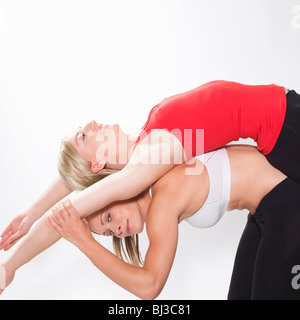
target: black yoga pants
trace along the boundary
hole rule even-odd
[[[269,163],[289,177],[300,183],[300,95],[293,90],[292,90],[287,93],[286,97],[287,101],[287,106],[286,113],[282,129],[278,138],[272,150],[266,157]]]
[[[228,300],[300,300],[300,278],[299,274],[300,266],[300,184],[287,177],[264,197],[258,207],[254,216],[249,213],[247,223],[239,244],[235,260],[228,296]]]

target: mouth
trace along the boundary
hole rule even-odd
[[[102,136],[103,135],[105,126],[103,124],[97,123],[98,134],[99,132]]]
[[[131,234],[131,228],[129,222],[129,221],[127,218],[126,229],[127,234]]]

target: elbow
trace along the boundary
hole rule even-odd
[[[163,287],[162,285],[156,284],[154,282],[150,284],[146,286],[145,286],[141,293],[141,294],[139,297],[143,300],[153,300],[157,298],[161,292]]]
[[[153,300],[157,298],[159,294],[159,292],[155,292],[157,291],[150,289],[152,290],[146,289],[148,290],[144,290],[144,292],[138,297],[141,298],[143,300]]]
[[[143,300],[153,300],[157,298],[161,292],[163,288],[166,281],[166,279],[160,275],[159,276],[156,272],[152,272],[148,270],[146,270],[144,266],[143,268],[139,268],[140,273],[135,278],[135,283],[134,288],[131,292],[137,296],[139,298]]]
[[[154,292],[149,290],[145,290],[139,297],[140,299],[145,300],[153,300],[157,297],[156,296]]]

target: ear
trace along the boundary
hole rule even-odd
[[[99,160],[99,162],[96,162],[91,165],[91,171],[94,173],[96,173],[102,170],[105,166],[106,165],[106,161],[105,160],[102,164]]]

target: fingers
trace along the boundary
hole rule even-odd
[[[5,241],[13,235],[13,231],[11,229],[9,230],[2,236],[1,236],[2,238],[0,242],[0,245],[5,242],[7,242]]]
[[[52,210],[52,218],[53,216],[55,220],[58,225],[62,226],[64,223],[66,216],[65,218],[65,213],[62,213],[61,205],[59,203],[59,210],[57,207],[53,207]]]
[[[10,242],[8,245],[4,246],[3,250],[6,251],[7,251],[19,241],[23,236],[24,235],[21,236],[13,241],[14,242]]]
[[[17,232],[8,238],[5,242],[9,244],[13,242],[19,238],[23,235],[20,231],[17,231]]]
[[[53,215],[51,216],[49,216],[48,219],[49,222],[56,231],[60,234],[62,234],[62,229],[55,219]]]
[[[5,238],[3,237],[7,236],[7,233],[11,232],[11,228],[12,228],[10,224],[2,233],[0,236],[1,238]]]
[[[17,231],[14,235],[12,230],[9,230],[3,237],[0,242],[0,250],[4,249],[6,252],[5,248],[7,248],[7,246],[11,244],[17,240],[22,237],[23,234],[19,231]],[[9,248],[11,247],[10,245]]]
[[[6,238],[6,239],[1,241],[0,246],[0,250],[4,249],[2,250],[6,251],[9,250],[12,246],[24,236],[24,234],[19,231],[17,233],[11,236]]]
[[[63,202],[65,209],[68,213],[70,216],[77,217],[81,218],[74,207],[69,199],[68,199]]]
[[[81,219],[81,218],[74,207],[73,206],[69,199],[66,200],[58,205],[58,209],[64,221],[72,221],[69,219]]]
[[[68,199],[67,201],[59,203],[58,205],[53,207],[52,210],[52,215],[48,217],[49,222],[58,233],[62,234],[64,226],[65,226],[68,221],[70,217],[70,211],[74,214],[73,210],[69,210],[73,207]]]

